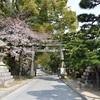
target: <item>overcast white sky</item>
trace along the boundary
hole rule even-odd
[[[79,4],[80,0],[68,0],[68,4],[66,5],[71,6],[71,8],[74,12],[75,10],[77,15],[81,13],[92,13],[98,15],[100,14],[100,5],[94,8],[95,9],[91,9],[85,10],[87,9],[81,9],[78,4]]]

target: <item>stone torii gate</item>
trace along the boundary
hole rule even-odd
[[[33,77],[34,75],[34,61],[35,53],[38,52],[59,52],[60,53],[61,67],[62,68],[64,68],[64,56],[62,46],[64,44],[60,43],[51,43],[53,44],[49,43],[51,44],[40,45],[42,46],[49,47],[60,47],[57,49],[35,49],[33,46],[33,50],[29,51],[28,52],[32,54],[32,60],[31,69],[30,76]]]

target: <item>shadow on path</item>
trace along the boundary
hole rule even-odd
[[[27,92],[27,94],[28,94],[35,97],[36,99],[37,100],[81,100],[83,99],[79,97],[75,92],[65,85],[53,85],[52,87],[54,88],[50,90],[51,89],[47,90],[42,90],[34,91],[36,90],[32,91]]]

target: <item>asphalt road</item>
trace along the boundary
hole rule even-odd
[[[56,75],[45,75],[47,74],[43,75],[42,74],[38,76],[36,77],[38,78],[32,79],[34,80],[29,83],[23,86],[7,96],[2,99],[3,100],[82,100],[82,98],[74,91],[72,89],[66,85],[60,80],[59,79]]]

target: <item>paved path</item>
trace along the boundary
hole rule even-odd
[[[53,75],[54,76],[50,75],[47,75],[43,76],[39,76],[35,79],[34,79],[29,83],[23,86],[7,96],[0,100],[82,100],[82,99],[77,93],[67,86],[60,80],[59,79],[57,76]]]

